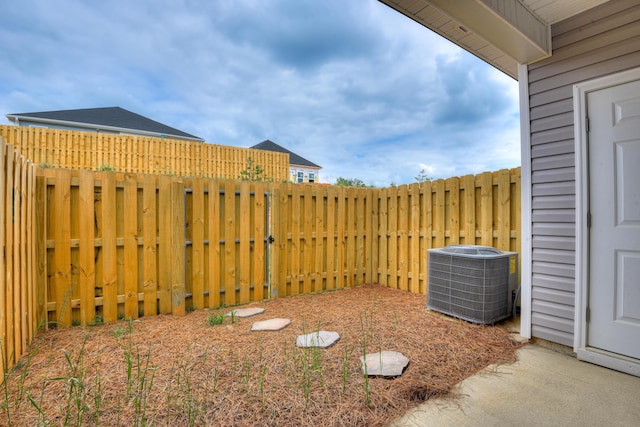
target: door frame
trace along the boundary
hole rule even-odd
[[[622,356],[589,346],[587,335],[587,313],[589,289],[589,230],[587,226],[587,216],[589,205],[589,183],[587,118],[587,96],[589,92],[604,89],[633,81],[640,80],[640,68],[617,73],[573,85],[574,118],[576,198],[576,257],[574,339],[574,349],[579,359],[640,377],[640,360]]]

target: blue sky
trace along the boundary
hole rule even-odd
[[[338,177],[357,178],[372,186],[411,183],[423,168],[433,179],[520,166],[517,82],[376,0],[246,0],[224,1],[169,0],[139,1],[25,0],[0,2],[0,124],[9,124],[4,114],[68,109],[119,106],[203,138],[209,143],[247,147],[269,139],[322,166],[320,181],[333,182]]]

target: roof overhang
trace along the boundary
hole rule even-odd
[[[52,125],[64,127],[75,127],[95,131],[103,130],[105,131],[136,136],[145,136],[159,138],[163,138],[204,142],[204,140],[197,138],[193,138],[169,134],[163,134],[155,132],[111,126],[103,125],[52,119],[18,115],[14,114],[6,114],[7,118],[17,126],[20,122],[47,125]]]
[[[449,40],[515,79],[518,79],[518,64],[530,64],[548,57],[552,55],[551,25],[608,1],[609,0],[378,0]]]
[[[545,23],[517,0],[379,0],[387,5],[444,37],[499,69],[517,80],[517,65],[535,62],[551,55],[551,36],[550,25]]]

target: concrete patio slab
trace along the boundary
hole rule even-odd
[[[514,364],[491,367],[465,380],[458,385],[459,399],[434,399],[410,411],[389,425],[395,427],[490,426],[640,426],[640,378],[579,361],[575,358],[534,344],[528,344],[518,351],[519,360]]]

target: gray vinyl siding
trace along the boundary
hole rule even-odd
[[[640,3],[636,0],[614,0],[552,26],[553,57],[528,66],[531,141],[532,247],[532,336],[573,347],[575,307],[575,229],[576,217],[575,158],[573,112],[573,84],[625,70],[640,67]]]

